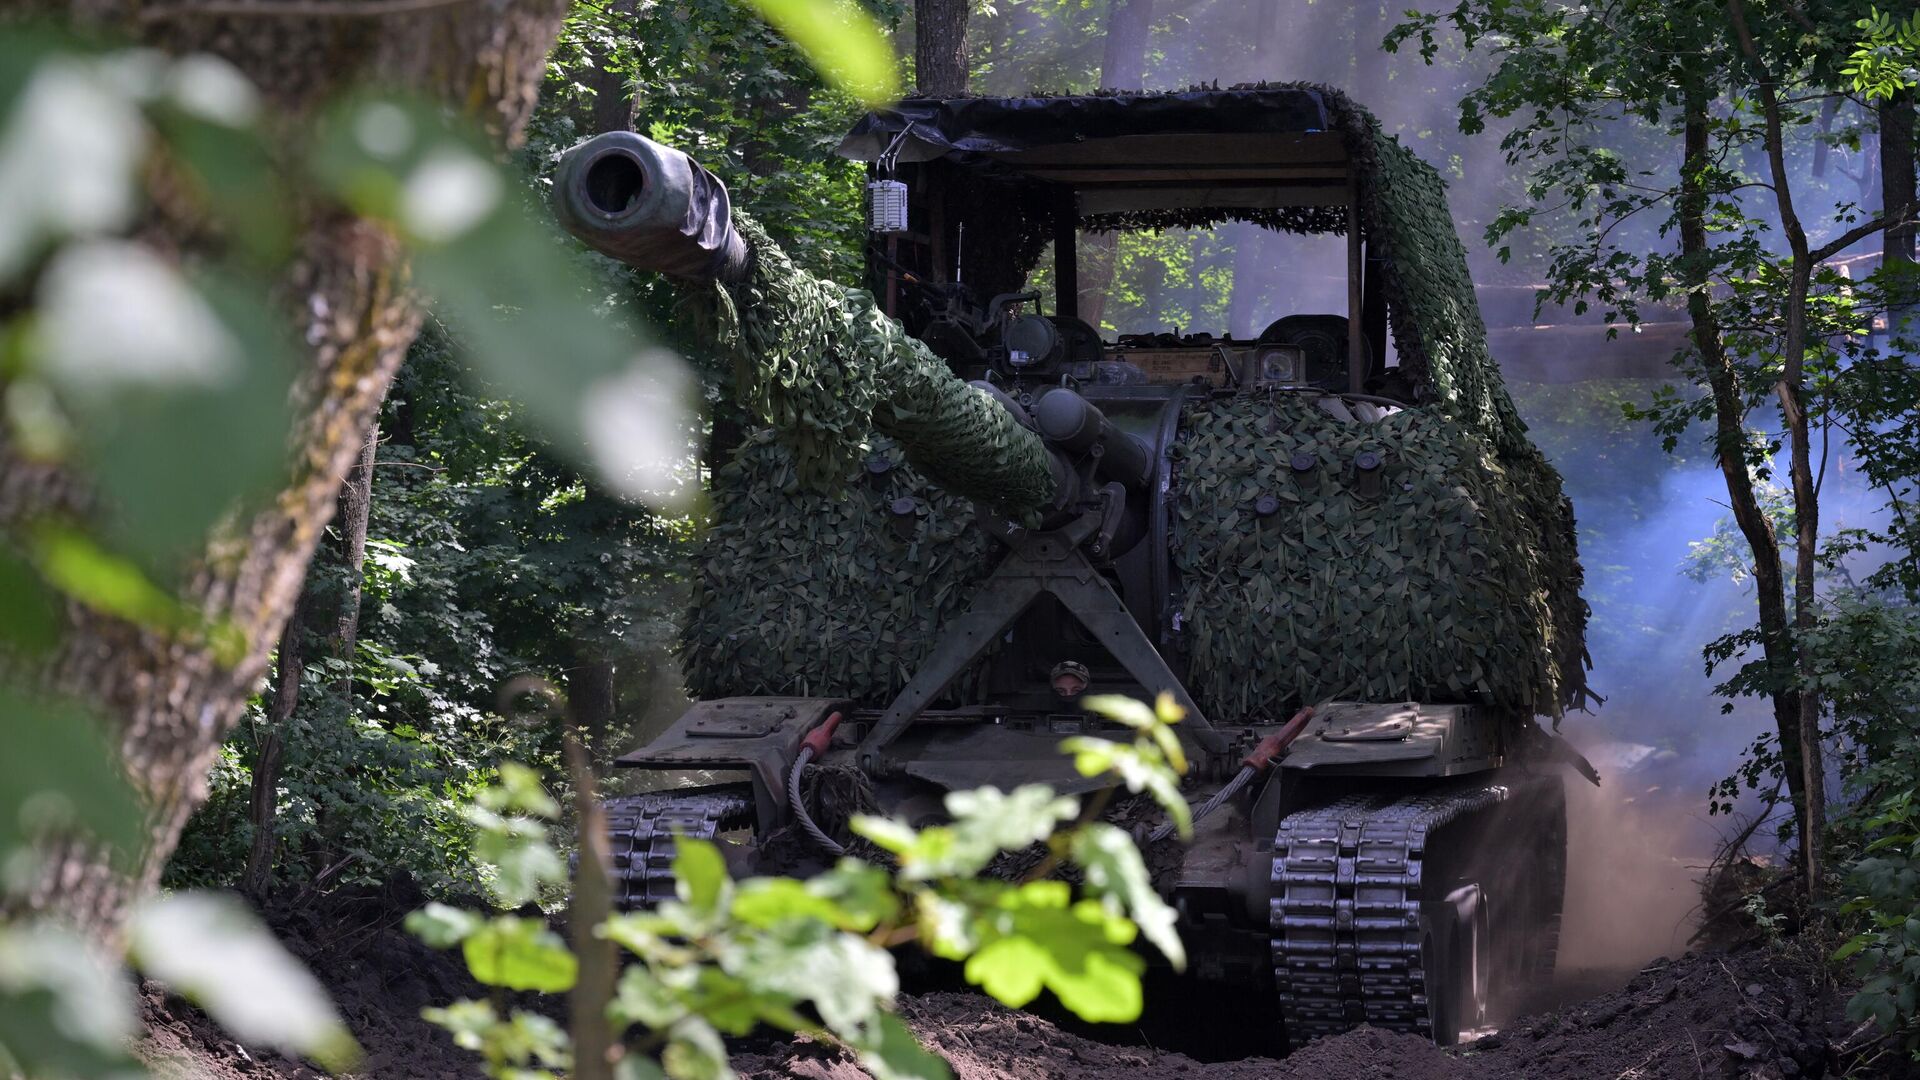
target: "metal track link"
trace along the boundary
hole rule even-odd
[[[1421,948],[1422,873],[1428,834],[1460,817],[1491,807],[1508,797],[1505,785],[1486,785],[1447,792],[1415,795],[1354,794],[1327,805],[1296,812],[1283,820],[1274,840],[1270,921],[1276,986],[1289,1041],[1296,1045],[1362,1024],[1433,1037]]]
[[[676,834],[710,841],[718,831],[749,818],[754,807],[749,792],[723,791],[700,794],[655,793],[611,798],[603,802],[609,833],[614,906],[624,910],[646,908],[675,897],[675,881],[671,869],[676,850]]]

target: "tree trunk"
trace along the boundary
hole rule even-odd
[[[632,130],[638,104],[636,90],[625,73],[610,69],[610,57],[601,52],[595,55],[593,69],[586,81],[593,94],[588,120],[588,135],[612,131]],[[615,0],[607,9],[610,34],[618,37],[637,12],[638,0]]]
[[[282,631],[276,655],[276,670],[273,693],[268,705],[265,736],[260,740],[251,781],[249,817],[253,832],[241,890],[262,907],[268,900],[277,847],[278,782],[284,746],[283,734],[298,704],[303,673],[304,617],[306,598],[304,590],[298,597]]]
[[[614,665],[599,657],[583,657],[568,672],[567,682],[568,700],[572,714],[580,728],[594,738],[608,730],[616,709]]]
[[[319,208],[303,224],[296,256],[280,287],[293,330],[310,348],[296,387],[289,482],[274,500],[223,532],[217,552],[194,572],[183,594],[209,624],[229,627],[241,647],[235,653],[88,611],[79,611],[42,675],[43,684],[89,703],[115,725],[122,760],[148,807],[148,844],[125,873],[83,841],[49,846],[40,879],[20,901],[29,910],[53,912],[102,936],[115,936],[131,900],[154,887],[189,815],[205,798],[209,764],[261,678],[302,585],[309,559],[334,508],[339,478],[360,454],[384,393],[419,324],[405,281],[404,251],[382,224]],[[507,145],[518,141],[538,92],[544,61],[567,8],[564,0],[506,0],[490,5],[393,6],[369,13],[282,13],[262,4],[258,15],[195,11],[201,4],[166,0],[84,0],[76,5],[40,8],[96,31],[122,35],[174,54],[208,52],[224,57],[255,83],[283,131],[341,90],[376,83],[455,103]],[[81,477],[23,458],[0,435],[0,528],[17,527],[55,513],[80,517],[91,495]]]
[[[1386,84],[1387,62],[1382,43],[1387,31],[1387,13],[1381,0],[1361,0],[1354,5],[1353,82],[1348,88],[1360,101],[1378,101],[1384,106],[1390,100]]]
[[[1915,261],[1916,228],[1910,208],[1916,198],[1916,163],[1914,139],[1915,115],[1915,93],[1911,90],[1905,90],[1879,103],[1879,155],[1883,213],[1889,216],[1890,225],[1883,234],[1883,269],[1899,272]],[[1898,333],[1910,314],[1914,298],[1905,293],[1895,298],[1888,311],[1890,333]],[[1885,279],[1899,283],[1903,290],[1911,290],[1910,276],[1888,274]]]
[[[1814,680],[1813,659],[1801,643],[1817,624],[1818,493],[1811,458],[1809,423],[1805,403],[1804,369],[1807,338],[1807,302],[1814,265],[1851,243],[1844,236],[1814,253],[1794,206],[1779,102],[1773,77],[1761,58],[1748,29],[1742,0],[1728,0],[1727,6],[1740,47],[1755,73],[1765,127],[1765,147],[1777,210],[1792,253],[1782,346],[1782,376],[1775,389],[1788,431],[1796,524],[1794,615],[1796,670],[1799,677],[1797,731],[1803,787],[1801,814],[1803,882],[1809,902],[1819,902],[1822,891],[1824,828],[1824,766],[1820,730],[1822,700]],[[1852,231],[1856,238],[1871,234],[1871,224]]]
[[[372,492],[373,470],[379,439],[378,419],[369,428],[358,459],[343,480],[340,497],[339,518],[342,566],[345,575],[341,600],[332,643],[333,656],[347,665],[338,682],[338,691],[351,713],[354,679],[353,672],[364,580],[364,565]]]
[[[1144,69],[1154,7],[1154,0],[1111,0],[1106,22],[1100,83],[1102,89],[1139,90],[1144,82]],[[1083,235],[1078,246],[1077,291],[1079,317],[1098,330],[1104,315],[1105,303],[1118,269],[1119,231]]]
[[[1764,660],[1777,687],[1770,696],[1790,797],[1797,808],[1804,800],[1797,701],[1783,683],[1795,662],[1785,603],[1784,568],[1774,527],[1759,504],[1747,462],[1746,406],[1702,272],[1687,277],[1687,304],[1693,331],[1692,337],[1708,379],[1714,406],[1716,453],[1736,523],[1750,548]],[[1684,122],[1684,158],[1678,207],[1682,266],[1697,265],[1707,252],[1709,240],[1706,224],[1709,196],[1703,185],[1710,143],[1708,96],[1696,89],[1686,99]]]
[[[1154,11],[1154,0],[1111,0],[1106,26],[1102,57],[1101,86],[1106,89],[1139,90],[1144,85],[1146,57]]]
[[[953,97],[962,95],[967,91],[968,75],[966,36],[970,0],[915,0],[915,69],[917,94],[930,97]]]

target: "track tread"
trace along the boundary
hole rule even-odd
[[[1463,815],[1489,809],[1509,797],[1507,785],[1490,784],[1444,792],[1394,795],[1361,792],[1284,818],[1274,838],[1270,919],[1275,980],[1288,1039],[1296,1045],[1362,1024],[1433,1037],[1422,957],[1421,908],[1426,836]]]
[[[676,896],[672,869],[679,834],[708,841],[722,828],[746,819],[753,810],[752,798],[746,790],[702,793],[667,792],[609,798],[603,804],[609,834],[614,905],[623,910],[644,909]]]

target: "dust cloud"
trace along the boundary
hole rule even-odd
[[[1685,951],[1699,914],[1699,877],[1712,856],[1712,834],[1699,819],[1705,815],[1697,792],[1678,793],[1662,798],[1637,798],[1616,781],[1597,788],[1575,777],[1568,781],[1569,866],[1558,964],[1565,977],[1579,980],[1593,973],[1634,972],[1658,957],[1674,957]]]

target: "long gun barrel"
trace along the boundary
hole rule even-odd
[[[918,470],[943,488],[1018,516],[1044,514],[1067,503],[1076,488],[1071,468],[1024,419],[962,379],[877,309],[867,294],[815,278],[794,265],[754,222],[733,213],[724,184],[686,155],[631,132],[608,132],[567,151],[555,177],[556,214],[564,227],[592,247],[638,269],[666,273],[689,283],[717,283],[726,288],[691,293],[722,315],[711,320],[716,346],[735,351],[741,402],[781,432],[803,476],[824,484],[845,476],[863,455],[859,444],[874,430],[896,439]]]
[[[555,209],[562,226],[594,248],[636,268],[694,280],[739,281],[748,269],[748,248],[733,224],[729,196],[723,183],[685,154],[629,131],[602,133],[565,154],[555,177]]]

